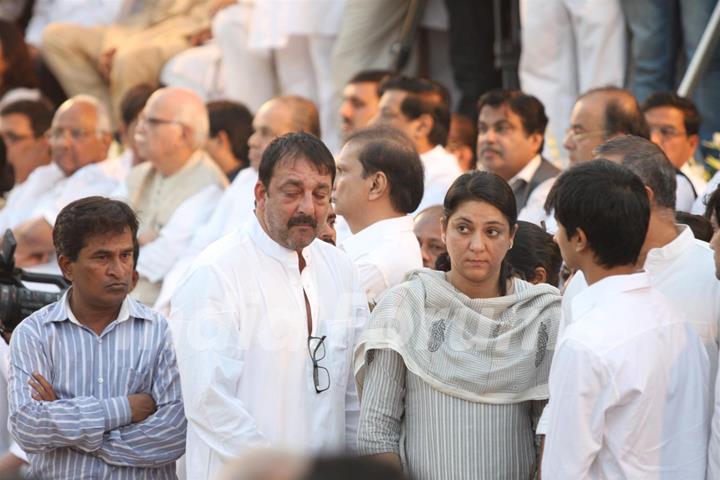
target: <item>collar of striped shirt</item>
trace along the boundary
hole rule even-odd
[[[80,323],[71,310],[69,304],[69,294],[72,287],[63,294],[59,301],[58,301],[43,308],[48,310],[43,320],[43,323],[69,321],[80,326]],[[126,296],[121,307],[118,317],[115,322],[120,323],[132,318],[147,320],[155,320],[156,318],[151,315],[147,315],[146,309],[143,309],[142,305],[128,296]]]

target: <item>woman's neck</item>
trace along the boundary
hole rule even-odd
[[[493,298],[501,296],[498,277],[490,277],[492,278],[482,282],[474,282],[462,276],[451,270],[447,274],[447,281],[458,290],[470,298]]]

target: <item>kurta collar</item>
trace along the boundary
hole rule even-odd
[[[675,225],[680,230],[680,234],[672,241],[662,247],[652,249],[648,251],[645,262],[646,267],[651,267],[655,264],[661,263],[665,263],[678,257],[694,244],[695,238],[690,228],[686,225]]]
[[[571,304],[572,318],[578,320],[589,311],[598,305],[607,301],[608,297],[624,292],[650,287],[650,278],[648,272],[639,272],[626,275],[615,275],[607,277],[590,286],[579,294],[573,299]]]
[[[409,214],[401,217],[386,219],[376,222],[367,227],[343,241],[341,248],[353,258],[356,258],[366,253],[379,248],[387,237],[394,237],[398,234],[410,231],[412,233],[413,225],[413,218]]]
[[[249,229],[249,233],[252,239],[265,254],[279,261],[288,267],[298,269],[298,257],[296,251],[287,248],[279,244],[268,235],[262,227],[257,217],[257,214],[251,216]],[[302,254],[306,262],[306,266],[310,266],[310,253],[309,255],[310,246],[303,249]]]

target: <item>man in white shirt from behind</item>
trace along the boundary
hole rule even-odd
[[[54,249],[52,241],[52,228],[56,216],[63,207],[73,201],[87,196],[108,195],[116,189],[121,180],[107,175],[105,161],[111,141],[109,116],[104,106],[96,98],[86,95],[78,95],[67,100],[56,110],[49,133],[51,155],[53,163],[48,168],[55,180],[47,190],[38,190],[34,200],[34,208],[21,223],[12,226],[18,244],[16,252],[16,263],[20,268],[47,262]],[[111,158],[108,163],[117,161]]]
[[[708,355],[692,325],[650,283],[650,276],[645,272],[637,272],[636,262],[645,238],[650,215],[649,200],[642,181],[626,168],[606,160],[597,160],[573,168],[559,177],[549,196],[558,224],[556,239],[564,259],[570,268],[582,270],[590,286],[573,300],[571,307],[573,323],[566,328],[555,352],[550,375],[550,418],[542,463],[542,477],[554,479],[661,478],[705,479],[710,412]]]
[[[168,315],[170,310],[170,300],[176,288],[192,262],[205,248],[222,237],[237,230],[254,214],[254,188],[257,182],[259,164],[265,150],[272,140],[287,133],[294,132],[308,132],[320,138],[319,115],[315,104],[305,98],[294,96],[279,96],[268,101],[260,107],[253,120],[253,132],[248,141],[248,153],[249,167],[241,170],[223,194],[208,220],[196,230],[188,246],[165,277],[160,294],[154,308]]]
[[[228,235],[201,253],[172,299],[171,323],[181,377],[188,427],[186,462],[188,478],[215,478],[224,465],[250,448],[269,446],[306,454],[354,449],[359,409],[351,367],[353,347],[367,316],[367,302],[351,259],[342,251],[316,238],[327,219],[336,165],[330,152],[316,137],[303,133],[290,133],[273,141],[264,152],[255,189],[256,210],[243,230]]]
[[[337,176],[333,193],[336,213],[343,216],[347,222],[353,235],[343,241],[340,246],[352,259],[357,267],[369,304],[373,307],[387,289],[403,281],[408,272],[423,266],[420,248],[413,232],[413,217],[408,214],[416,209],[423,196],[423,167],[411,141],[401,132],[393,129],[374,127],[351,134],[337,159]]]
[[[446,88],[439,84],[428,80],[401,76],[387,78],[379,86],[381,95],[378,114],[371,123],[377,125],[389,125],[402,131],[413,141],[423,163],[424,171],[424,193],[422,201],[415,212],[419,212],[432,205],[442,204],[448,189],[455,179],[462,173],[455,157],[443,148],[447,142],[450,125],[449,94]]]

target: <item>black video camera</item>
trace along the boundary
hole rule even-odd
[[[64,290],[70,286],[62,276],[27,272],[15,267],[14,256],[17,243],[12,232],[9,228],[5,233],[0,248],[0,333],[11,333],[23,319],[43,307],[60,299]],[[61,292],[48,292],[31,290],[23,285],[23,281],[55,285],[60,288]]]

